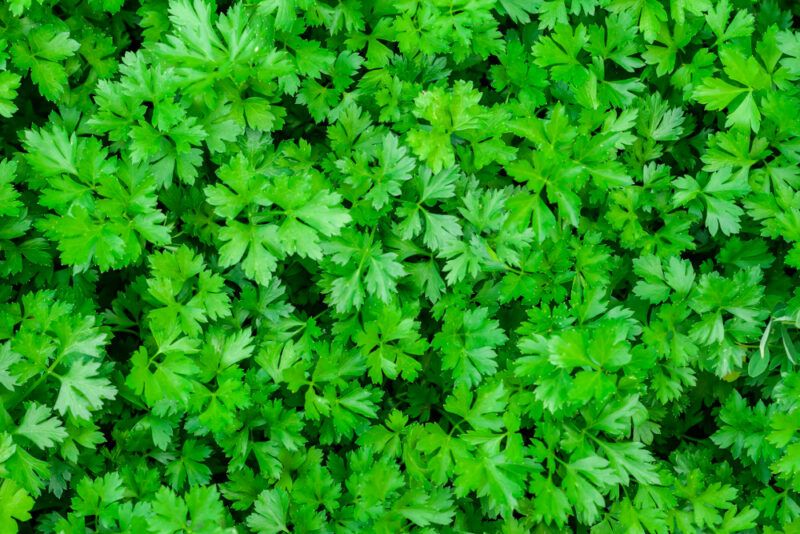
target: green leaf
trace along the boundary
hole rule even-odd
[[[97,376],[101,365],[96,362],[89,362],[75,361],[65,375],[59,377],[61,384],[54,408],[62,415],[68,414],[79,419],[90,419],[91,412],[103,408],[104,400],[111,400],[115,398],[117,390],[107,378]]]
[[[0,72],[0,116],[10,119],[17,110],[18,106],[14,102],[18,94],[18,89],[20,85],[20,76],[12,72]]]
[[[506,395],[502,382],[498,382],[493,385],[486,384],[479,388],[478,393],[473,402],[473,395],[470,390],[462,386],[456,389],[453,396],[447,398],[444,405],[445,410],[460,416],[476,430],[484,430],[499,431],[503,423],[500,415],[506,407]]]
[[[12,480],[4,479],[0,485],[0,529],[11,534],[16,534],[19,530],[19,526],[18,522],[26,522],[31,519],[30,511],[33,509],[34,501],[25,490],[21,488]]]
[[[397,512],[417,526],[422,527],[427,527],[433,524],[438,525],[448,525],[451,521],[454,514],[452,498],[448,491],[440,490],[430,495],[414,491],[410,491],[406,493],[405,497],[400,500],[395,508]]]
[[[290,532],[288,525],[288,517],[289,497],[287,493],[279,489],[267,490],[260,493],[255,503],[254,512],[247,517],[247,525],[256,532],[267,534],[276,534],[282,532]]]
[[[457,477],[455,481],[456,495],[463,496],[470,491],[474,491],[477,496],[487,498],[488,508],[490,512],[508,516],[515,507],[523,492],[522,481],[524,477],[524,473],[501,453],[493,454],[479,448],[476,457],[467,459],[457,464]]]
[[[442,331],[434,337],[433,347],[442,351],[444,358],[442,364],[444,369],[452,370],[452,375],[456,385],[474,386],[481,382],[483,377],[494,374],[497,368],[497,353],[495,349],[508,339],[496,320],[489,319],[489,310],[484,307],[466,311],[454,310],[447,313]]]
[[[655,468],[654,459],[650,452],[646,450],[640,442],[627,442],[625,443],[604,443],[602,447],[609,461],[609,467],[616,471],[623,483],[628,484],[631,477],[642,484],[660,484],[660,478]]]
[[[148,404],[153,405],[163,399],[171,399],[185,404],[194,388],[193,376],[198,372],[198,367],[187,355],[197,352],[198,342],[185,337],[177,338],[177,332],[173,331],[167,338],[163,340],[159,348],[159,353],[151,357],[143,347],[139,349],[133,354],[131,371],[126,380],[126,384],[139,395],[143,395]],[[165,355],[162,359],[155,360],[161,354]]]
[[[421,368],[417,358],[422,355],[427,347],[427,342],[419,337],[420,323],[393,307],[387,306],[380,308],[375,318],[365,322],[362,330],[357,333],[354,340],[366,357],[370,377],[373,382],[381,383],[384,376],[390,379],[395,379],[399,376],[412,381],[416,378]]]
[[[25,42],[20,41],[15,43],[12,48],[13,61],[16,66],[25,70],[30,69],[31,79],[38,87],[41,94],[50,101],[54,101],[62,95],[67,84],[67,73],[64,67],[60,62],[74,55],[81,45],[70,37],[70,32],[60,32],[50,25],[36,26],[29,34]]]
[[[405,270],[401,264],[395,261],[396,255],[393,253],[385,253],[378,255],[371,255],[366,268],[365,281],[366,288],[369,293],[376,296],[382,301],[388,303],[396,286],[396,280],[400,277],[406,275]]]
[[[16,376],[11,369],[12,366],[21,360],[22,356],[17,353],[12,351],[10,343],[6,342],[0,346],[0,385],[12,392],[19,384]]]
[[[63,441],[68,435],[60,420],[51,416],[51,410],[47,407],[33,402],[28,405],[25,413],[15,433],[24,437],[32,441],[35,445],[41,449],[49,448]]]
[[[733,85],[720,79],[712,78],[706,78],[694,91],[693,96],[696,100],[711,110],[720,110],[724,109],[737,97],[748,92],[748,89]]]
[[[92,480],[88,477],[83,478],[78,484],[76,490],[78,498],[74,507],[78,513],[96,516],[101,521],[107,516],[113,516],[116,512],[114,505],[125,497],[125,490],[121,476],[116,471]]]
[[[227,267],[241,263],[244,273],[251,279],[262,285],[268,285],[274,271],[277,266],[277,259],[279,239],[277,229],[274,225],[246,225],[232,220],[228,225],[220,230],[219,237],[224,244],[220,249],[220,266]]]

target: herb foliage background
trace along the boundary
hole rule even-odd
[[[214,3],[209,0],[6,0],[0,7],[0,492],[0,531],[172,533],[396,532],[797,532],[800,527],[800,380],[798,354],[800,238],[800,37],[796,2],[741,0],[250,0]]]

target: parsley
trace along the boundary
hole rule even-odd
[[[800,34],[795,3],[784,0],[471,0],[394,2],[311,0],[12,0],[0,4],[0,406],[0,532],[284,533],[295,532],[591,532],[596,534],[691,532],[794,532],[800,528],[800,293],[797,270],[800,266]]]

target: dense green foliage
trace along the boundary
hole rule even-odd
[[[140,0],[3,0],[0,16],[0,532],[244,533],[561,532],[623,533],[800,531],[800,288],[800,33],[796,30],[800,7],[793,0]]]

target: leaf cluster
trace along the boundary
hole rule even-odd
[[[800,8],[789,0],[7,0],[0,11],[0,532],[86,533],[532,533],[796,532],[800,527],[800,278]]]

